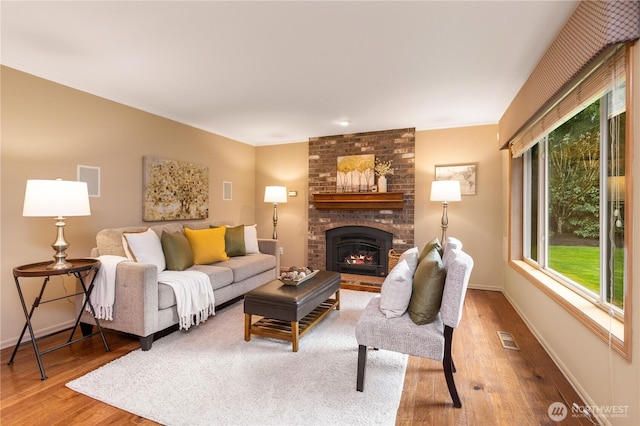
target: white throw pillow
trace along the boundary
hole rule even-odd
[[[381,293],[380,308],[383,314],[388,318],[400,317],[405,313],[409,305],[412,293],[413,278],[413,274],[406,260],[400,260],[387,276],[382,284]]]
[[[156,265],[159,272],[166,270],[166,262],[162,247],[161,241],[157,234],[152,230],[148,228],[145,232],[123,232],[122,236],[123,244],[127,258],[136,262]]]
[[[417,267],[420,253],[419,252],[419,247],[415,247],[410,249],[403,252],[397,261],[400,262],[403,260],[406,260],[412,275],[415,274]]]
[[[244,225],[244,235],[245,249],[247,254],[254,253],[260,253],[257,238],[257,230],[256,225]]]

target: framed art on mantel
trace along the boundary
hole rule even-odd
[[[342,156],[337,157],[336,192],[369,192],[374,184],[375,155],[371,154],[358,155]]]
[[[469,163],[467,164],[437,165],[435,167],[435,181],[448,180],[455,180],[460,182],[461,195],[476,195],[477,181],[476,175],[477,169],[477,163]]]
[[[143,172],[144,176],[143,189],[143,221],[161,221],[195,219],[208,219],[209,195],[209,178],[208,167],[188,162],[145,156],[143,160]]]

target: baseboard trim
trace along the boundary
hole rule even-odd
[[[471,284],[471,282],[468,286],[469,289],[479,290],[492,291],[503,292],[503,288],[500,286],[491,285],[479,284]]]
[[[73,327],[75,323],[75,319],[68,321],[51,326],[38,329],[34,331],[37,339],[64,331]],[[9,347],[15,347],[18,340],[18,336],[14,336],[0,342],[0,349],[5,349]],[[21,344],[23,344],[31,341],[31,337],[28,330],[24,334]]]

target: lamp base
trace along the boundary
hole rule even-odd
[[[278,239],[277,232],[277,224],[278,220],[277,211],[277,203],[274,203],[273,225],[273,230],[272,239],[276,240]]]
[[[448,219],[447,212],[448,202],[444,200],[443,205],[443,215],[441,221],[442,235],[441,244],[445,244],[446,235],[446,231],[448,227]]]
[[[65,224],[64,219],[66,218],[60,216],[56,218],[57,236],[55,241],[51,246],[56,252],[54,256],[55,261],[46,267],[48,269],[53,270],[66,269],[71,268],[73,264],[65,261],[66,257],[67,257],[66,250],[69,246],[64,237],[64,228]]]

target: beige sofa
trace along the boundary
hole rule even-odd
[[[179,322],[174,292],[170,286],[158,282],[158,268],[154,265],[129,261],[117,264],[115,288],[115,302],[113,306],[113,320],[99,320],[102,327],[138,336],[143,350],[150,350],[155,334],[163,331],[172,331]],[[279,244],[277,240],[267,239],[258,239],[259,253],[253,253],[235,257],[209,265],[195,265],[189,268],[206,273],[212,285],[216,307],[241,297],[247,292],[276,278],[279,270]],[[92,250],[91,257],[105,255],[126,256],[122,241],[122,232],[137,232],[144,230],[148,227],[127,227],[101,230],[96,237],[97,246]],[[222,225],[222,223],[194,222],[173,222],[149,227],[161,237],[163,231],[184,233],[184,228],[201,229]],[[81,318],[82,332],[86,335],[90,333],[95,322],[90,313],[84,311]],[[79,297],[76,301],[76,310],[81,308],[82,301]]]

